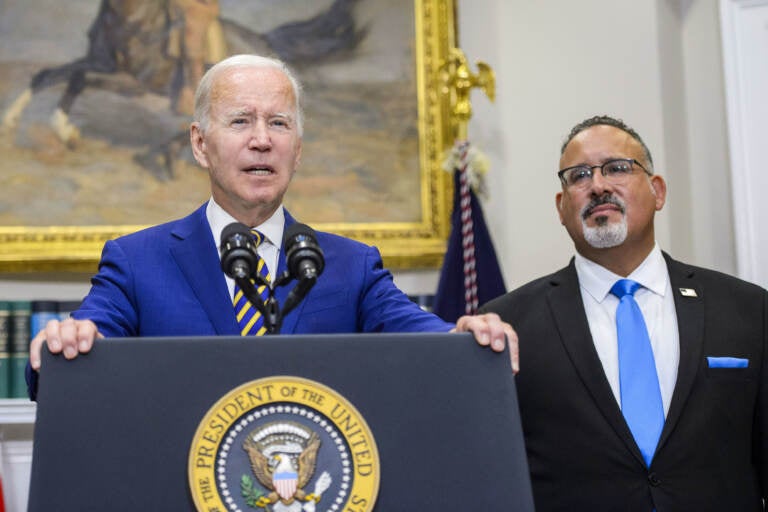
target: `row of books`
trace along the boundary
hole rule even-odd
[[[29,343],[32,337],[44,327],[51,318],[62,319],[68,317],[70,313],[79,307],[79,301],[32,300],[0,300],[0,398],[24,398],[28,397],[25,376],[25,370],[28,359]]]

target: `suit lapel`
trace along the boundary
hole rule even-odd
[[[624,442],[640,463],[644,464],[642,456],[626,423],[606,377],[592,338],[584,308],[573,258],[568,266],[552,276],[552,285],[548,294],[548,303],[562,342],[585,387],[592,397],[597,407],[615,432]]]
[[[208,317],[218,335],[238,335],[238,329],[223,271],[220,270],[220,261],[210,228],[205,215],[205,204],[195,212],[181,220],[171,233],[170,252],[175,261]]]
[[[659,444],[660,450],[680,418],[686,402],[692,389],[703,353],[704,325],[704,295],[705,291],[696,279],[694,270],[664,254],[667,263],[675,305],[679,335],[680,357],[676,383],[667,417]],[[684,295],[681,290],[695,290],[695,295],[688,293]]]

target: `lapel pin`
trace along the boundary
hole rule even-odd
[[[679,288],[679,290],[682,296],[687,297],[699,297],[694,289],[686,288]]]

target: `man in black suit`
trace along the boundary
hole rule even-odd
[[[516,381],[537,511],[648,511],[763,511],[768,490],[768,294],[763,288],[726,275],[678,262],[660,250],[654,236],[654,214],[664,206],[667,189],[663,178],[653,172],[652,155],[638,134],[619,120],[599,115],[575,126],[562,146],[559,177],[563,187],[555,196],[560,219],[574,242],[576,255],[564,269],[536,280],[483,306],[485,312],[495,312],[517,328],[522,369]],[[626,300],[614,296],[615,282],[627,278],[640,284],[634,296],[646,329],[617,324],[617,307]],[[640,371],[642,356],[625,357],[627,331],[631,337],[643,332],[651,372]],[[635,374],[650,375],[653,385],[640,391],[630,379]],[[632,408],[639,410],[640,426],[632,418]],[[651,425],[655,407],[659,411],[657,426]]]

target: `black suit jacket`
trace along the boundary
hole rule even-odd
[[[593,343],[585,313],[573,259],[567,268],[532,282],[485,305],[481,310],[495,312],[513,325],[519,335],[521,368],[516,383],[537,511],[649,511],[764,511],[763,500],[768,494],[768,294],[762,288],[727,275],[677,262],[665,254],[676,306],[680,344],[678,376],[666,422],[651,467],[647,469],[609,385]],[[707,356],[749,358],[748,368],[708,368]],[[694,289],[696,297],[683,295],[680,289]]]

